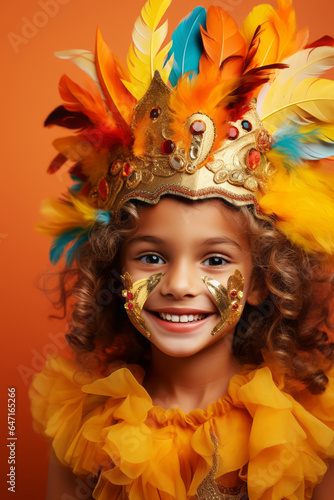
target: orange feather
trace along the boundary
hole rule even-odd
[[[172,92],[169,103],[169,107],[172,113],[173,119],[170,125],[173,135],[173,141],[177,143],[183,141],[186,150],[189,147],[192,139],[190,132],[185,130],[184,125],[190,115],[199,112],[204,113],[212,118],[216,126],[216,139],[213,148],[214,150],[226,137],[227,128],[229,120],[229,113],[225,106],[219,105],[231,90],[230,83],[225,81],[218,85],[216,81],[209,81],[205,79],[205,75],[200,75],[190,81],[187,74],[178,82],[176,89]],[[229,103],[228,99],[224,104]]]
[[[299,31],[296,30],[296,18],[291,0],[278,0],[278,8],[276,11],[271,5],[265,4],[261,4],[254,8],[244,21],[241,31],[249,50],[254,39],[254,35],[261,24],[261,28],[258,32],[258,44],[252,58],[252,62],[248,69],[277,63],[282,61],[302,48],[307,43],[308,37],[308,30],[304,29]]]
[[[107,111],[105,107],[102,99],[96,87],[91,84],[89,91],[85,90],[65,75],[60,78],[59,87],[60,94],[63,100],[66,101],[64,105],[67,110],[74,111],[82,111],[94,124],[103,124],[106,126],[110,126],[115,125],[113,118]]]
[[[201,31],[204,48],[204,52],[200,60],[200,72],[221,72],[221,77],[226,78],[239,75],[241,70],[245,53],[245,42],[239,31],[238,27],[234,19],[225,12],[221,7],[215,6],[209,6],[207,13],[206,30],[201,26]],[[223,63],[230,58],[228,65]]]
[[[95,57],[97,74],[102,88],[105,93],[108,107],[113,112],[115,119],[121,123],[124,121],[129,125],[131,124],[133,109],[136,103],[136,100],[123,84],[122,80],[129,80],[128,71],[124,68],[120,62],[112,53],[104,41],[99,29],[97,29],[96,40],[96,52]]]

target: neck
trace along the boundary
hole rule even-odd
[[[152,345],[152,357],[150,369],[147,374],[144,385],[152,398],[154,404],[167,409],[173,407],[180,408],[186,413],[197,408],[205,409],[209,404],[216,401],[226,394],[229,382],[233,375],[240,372],[240,366],[231,354],[232,336],[227,336],[196,354],[185,358],[168,356]]]

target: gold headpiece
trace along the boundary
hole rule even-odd
[[[130,156],[127,150],[120,154],[112,161],[107,174],[100,179],[97,188],[92,190],[90,197],[95,200],[97,208],[117,212],[129,199],[137,199],[150,203],[156,203],[162,195],[175,194],[194,200],[198,199],[218,197],[223,198],[237,205],[251,204],[258,205],[255,193],[259,190],[264,190],[272,169],[264,153],[271,149],[271,137],[264,128],[256,112],[256,100],[251,102],[248,109],[238,121],[229,123],[226,139],[222,141],[217,150],[213,148],[216,137],[216,127],[213,119],[199,110],[188,117],[183,127],[184,139],[178,142],[175,141],[172,127],[173,117],[168,105],[171,91],[156,72],[148,91],[136,105],[131,128],[142,138],[143,145],[140,156]],[[99,190],[100,183],[104,184],[103,189]]]
[[[308,75],[319,75],[334,65],[334,39],[327,37],[307,46],[307,31],[296,32],[295,17],[290,0],[278,0],[279,9],[261,5],[249,15],[240,31],[232,18],[218,6],[196,8],[174,31],[171,42],[161,49],[167,34],[167,21],[158,26],[171,0],[148,0],[136,22],[126,70],[106,46],[98,29],[95,54],[77,50],[58,53],[59,57],[71,60],[87,72],[95,83],[86,91],[64,75],[60,82],[60,93],[65,102],[50,114],[45,123],[78,130],[77,135],[58,139],[53,143],[59,153],[47,170],[53,174],[69,160],[73,162],[69,172],[75,183],[61,200],[48,200],[43,211],[50,220],[40,225],[38,229],[54,237],[50,257],[56,263],[68,245],[74,243],[65,255],[70,266],[78,248],[87,238],[94,223],[106,224],[117,215],[128,200],[141,200],[154,205],[163,195],[172,194],[195,200],[219,197],[237,206],[254,205],[257,216],[269,216],[291,240],[308,251],[334,253],[334,233],[330,230],[334,216],[333,171],[324,168],[324,160],[334,154],[334,83]]]

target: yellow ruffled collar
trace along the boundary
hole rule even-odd
[[[131,500],[160,498],[166,500],[186,500],[196,495],[197,489],[212,467],[215,448],[211,435],[216,435],[218,442],[218,462],[216,478],[248,466],[247,481],[249,500],[279,500],[283,499],[303,500],[311,497],[313,486],[320,481],[327,468],[322,458],[334,455],[334,399],[327,395],[333,391],[332,380],[324,395],[313,398],[304,396],[303,406],[290,395],[281,391],[274,382],[268,366],[246,371],[231,378],[227,394],[204,410],[196,409],[187,414],[176,408],[166,410],[153,404],[149,395],[141,384],[145,373],[139,366],[118,367],[107,377],[83,384],[79,382],[80,372],[76,364],[60,357],[49,361],[44,371],[35,378],[30,391],[34,421],[53,441],[53,446],[59,459],[78,474],[97,473],[101,466],[103,470],[93,496],[99,500],[116,500],[121,493]]]

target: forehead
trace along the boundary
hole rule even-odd
[[[226,237],[231,238],[239,244],[243,246],[248,245],[248,238],[244,227],[242,214],[237,209],[227,206],[223,201],[215,199],[196,201],[189,201],[181,198],[173,197],[164,197],[155,205],[140,204],[138,208],[139,216],[139,223],[136,234],[145,235],[153,235],[173,240],[186,239],[196,242],[198,240],[213,238]]]

